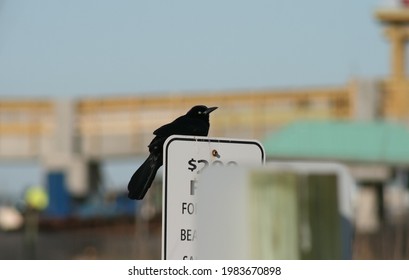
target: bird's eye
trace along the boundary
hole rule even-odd
[[[198,114],[202,114],[203,112],[202,111],[198,111]]]

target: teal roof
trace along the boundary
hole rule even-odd
[[[405,126],[394,123],[382,122],[359,122],[337,121],[304,121],[291,124],[269,135],[263,142],[267,157],[307,159],[326,159],[346,161],[371,162],[393,164],[409,164],[409,131]]]

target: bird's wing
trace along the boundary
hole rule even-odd
[[[171,135],[177,135],[175,134],[186,135],[207,135],[208,128],[204,122],[200,120],[194,119],[188,119],[183,116],[168,124],[162,126],[157,129],[153,133],[154,135],[167,137]]]
[[[169,123],[160,127],[153,132],[153,134],[158,136],[170,134],[169,133],[174,130],[174,126],[173,122],[171,123]]]

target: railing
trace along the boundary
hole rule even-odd
[[[146,147],[152,138],[152,132],[157,128],[184,113],[193,105],[200,104],[220,107],[211,115],[211,128],[210,135],[221,137],[246,138],[262,139],[268,133],[287,123],[300,119],[352,119],[354,112],[354,98],[353,91],[347,87],[323,88],[306,90],[258,91],[196,93],[189,95],[176,95],[144,97],[135,96],[87,99],[83,99],[73,103],[74,108],[73,135],[78,152],[88,156],[98,157],[134,155],[146,153]],[[51,144],[60,127],[54,102],[47,100],[2,100],[0,104],[0,158],[25,158],[40,157],[50,151]]]
[[[52,135],[55,126],[54,109],[53,102],[46,100],[0,100],[0,158],[36,157],[44,153],[47,149],[49,142],[52,141]]]
[[[284,91],[264,91],[198,94],[187,96],[143,97],[108,98],[96,100],[83,100],[77,103],[77,132],[82,141],[82,152],[91,156],[120,155],[146,153],[146,147],[152,138],[152,132],[157,128],[183,114],[193,105],[200,104],[220,107],[211,115],[211,126],[210,135],[221,137],[250,138],[261,139],[269,132],[274,130],[287,123],[300,119],[352,119],[354,101],[349,88],[339,88]]]

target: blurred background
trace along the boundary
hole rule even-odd
[[[187,0],[165,1],[107,1],[0,0],[0,259],[159,259],[161,255],[161,214],[162,208],[161,171],[147,196],[141,203],[127,199],[127,182],[147,154],[147,146],[155,129],[184,113],[193,105],[200,104],[220,107],[211,116],[210,136],[257,139],[265,145],[267,161],[325,161],[345,165],[358,187],[354,203],[352,259],[408,259],[409,163],[409,83],[407,75],[406,43],[409,38],[409,2],[404,0],[314,1],[191,1]]]

